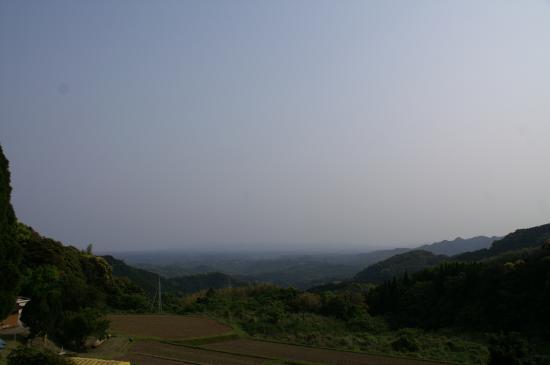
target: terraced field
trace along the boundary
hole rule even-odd
[[[206,317],[198,316],[155,315],[112,315],[107,318],[111,321],[110,326],[113,333],[139,337],[166,339],[182,339],[198,337],[206,337],[226,334],[232,331],[232,328]]]
[[[426,365],[425,361],[387,357],[353,352],[341,351],[324,349],[270,342],[246,339],[237,339],[205,345],[205,348],[215,350],[230,351],[245,354],[251,354],[273,358],[283,358],[288,360],[314,363],[340,365],[360,365],[364,364],[383,365]]]
[[[103,358],[114,358],[130,361],[132,365],[289,365],[293,364],[308,365],[437,365],[439,363],[373,355],[361,353],[332,350],[249,339],[236,338],[236,335],[227,336],[233,332],[230,327],[206,317],[192,316],[148,315],[112,315],[111,320],[111,327],[116,336],[99,348],[99,353],[94,351],[94,356],[105,352]],[[109,346],[109,342],[113,342],[113,346]],[[116,352],[117,356],[109,356]]]
[[[174,345],[153,341],[140,341],[131,348],[130,353],[144,356],[151,355],[155,355],[160,358],[169,359],[180,359],[190,361],[193,363],[210,364],[245,365],[258,365],[265,364],[269,359],[263,358],[263,359],[252,356],[243,356],[230,353],[221,352],[198,348],[179,345]],[[143,365],[150,365],[148,363]]]

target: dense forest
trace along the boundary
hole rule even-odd
[[[0,317],[3,318],[12,310],[18,288],[20,277],[17,267],[20,259],[20,248],[15,244],[16,224],[16,217],[11,202],[11,189],[10,180],[9,163],[3,152],[1,145],[0,147],[0,271],[0,276],[3,280],[0,280]]]
[[[429,267],[434,266],[448,259],[448,257],[443,255],[436,255],[428,251],[422,250],[414,250],[402,254],[396,255],[375,264],[369,266],[354,276],[353,281],[375,283],[381,283],[385,281],[390,280],[394,277],[402,275],[405,273],[413,273]]]

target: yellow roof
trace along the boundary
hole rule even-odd
[[[77,365],[131,365],[130,362],[111,360],[103,360],[99,359],[87,358],[71,357],[73,358],[69,358]]]

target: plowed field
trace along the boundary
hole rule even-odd
[[[112,315],[108,317],[111,322],[110,327],[114,333],[140,337],[154,337],[162,339],[180,339],[221,335],[233,331],[230,327],[206,317],[194,316],[158,315]]]

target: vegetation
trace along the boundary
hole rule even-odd
[[[538,335],[550,333],[550,320],[546,313],[550,299],[550,277],[549,273],[550,253],[549,248],[540,248],[522,259],[503,263],[499,260],[477,263],[444,263],[437,267],[425,270],[411,276],[405,275],[400,278],[389,281],[369,292],[368,301],[372,313],[385,316],[394,327],[442,328],[447,327],[479,331],[515,331]]]
[[[435,255],[429,251],[421,250],[414,250],[402,254],[396,255],[368,267],[354,276],[353,281],[360,282],[381,283],[385,281],[390,280],[394,277],[402,275],[406,273],[413,273],[429,267],[435,266],[449,258],[447,256],[439,255]]]
[[[3,318],[13,310],[16,296],[18,289],[20,277],[18,269],[18,265],[20,260],[20,248],[15,244],[16,222],[16,217],[10,201],[11,191],[10,181],[9,164],[0,146],[0,279],[0,318]]]
[[[219,272],[213,272],[211,273],[199,274],[180,276],[170,278],[160,277],[162,288],[168,300],[173,297],[196,292],[204,289],[213,288],[224,288],[244,285],[244,283],[234,279],[230,276]],[[150,298],[156,295],[158,288],[159,275],[143,269],[133,267],[128,265],[123,261],[110,256],[103,256],[106,262],[112,267],[113,275],[119,278],[128,280],[143,289]]]
[[[360,351],[439,360],[448,360],[465,364],[486,364],[489,352],[485,346],[463,338],[431,333],[416,329],[391,331],[386,321],[380,316],[369,315],[365,294],[343,291],[338,293],[328,292],[315,293],[299,291],[291,288],[285,289],[269,285],[259,285],[245,288],[210,290],[186,297],[179,308],[179,313],[205,313],[232,324],[246,333],[260,338],[310,346],[323,347],[354,351]]]
[[[69,360],[60,356],[53,352],[45,349],[40,349],[25,347],[21,347],[14,350],[8,355],[8,360],[7,365],[72,365],[73,363]]]
[[[101,258],[41,236],[29,227],[19,223],[17,227],[17,241],[23,253],[20,269],[23,277],[20,294],[32,299],[25,308],[22,319],[29,328],[32,336],[48,336],[61,345],[74,349],[82,348],[87,337],[93,335],[101,339],[109,326],[103,315],[109,308],[131,308],[135,310],[146,310],[147,301],[142,290],[130,282],[114,278],[107,262]]]
[[[507,252],[536,247],[542,245],[546,240],[550,238],[550,224],[524,229],[520,229],[507,235],[503,238],[494,242],[489,249],[483,249],[471,252],[467,252],[463,254],[455,256],[454,259],[458,261],[477,261],[494,257]]]

